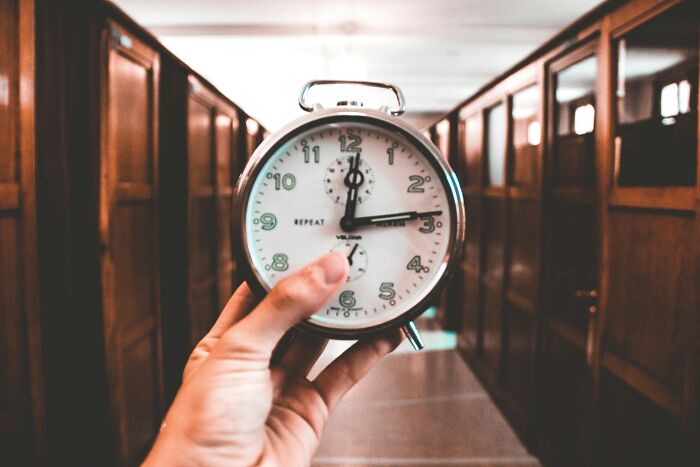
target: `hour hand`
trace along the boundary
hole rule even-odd
[[[353,218],[351,221],[353,227],[364,225],[370,225],[388,222],[393,222],[415,220],[427,216],[434,216],[441,215],[443,211],[427,211],[423,212],[413,211],[407,211],[409,212],[404,212],[371,216]]]

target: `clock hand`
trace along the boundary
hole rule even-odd
[[[351,266],[353,265],[353,261],[352,258],[357,249],[359,245],[357,242],[354,247],[352,249],[350,253],[347,258],[349,265]]]
[[[340,226],[342,229],[347,231],[350,226],[355,215],[357,200],[357,189],[364,181],[364,176],[359,169],[360,157],[360,152],[357,152],[353,159],[349,159],[350,168],[344,179],[344,184],[348,186],[348,190],[344,215],[340,221]]]
[[[359,226],[376,224],[384,222],[399,221],[415,220],[425,216],[434,216],[441,215],[443,211],[427,211],[425,212],[410,211],[406,212],[362,217],[357,217],[350,220],[350,224],[353,228]]]

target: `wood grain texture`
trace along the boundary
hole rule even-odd
[[[697,18],[698,2],[675,0],[631,0],[607,3],[601,10],[568,30],[533,56],[443,117],[461,122],[458,161],[468,212],[471,196],[479,210],[467,219],[476,221],[478,236],[467,237],[463,266],[461,307],[465,325],[459,341],[463,353],[520,434],[551,465],[695,465],[700,459],[700,421],[699,414],[700,361],[698,307],[700,177],[687,172],[700,171],[697,138],[700,126],[695,120],[679,117],[673,129],[665,128],[661,139],[640,128],[627,128],[627,182],[636,176],[649,186],[619,186],[614,183],[620,169],[615,149],[615,119],[619,89],[616,83],[616,41],[662,15],[680,21],[679,29],[687,31],[688,18]],[[516,144],[525,124],[514,119],[507,127],[506,135],[515,135],[506,160],[506,187],[483,187],[483,174],[469,168],[469,164],[485,164],[484,130],[471,136],[466,118],[485,115],[499,102],[514,104],[513,96],[534,80],[539,75],[543,134],[540,167],[532,175],[532,155]],[[586,102],[595,105],[595,131],[580,136],[568,130],[573,121],[565,116],[584,102],[555,103],[560,74],[589,57],[597,57],[596,71],[586,81]],[[644,44],[673,47],[682,34],[669,25],[648,36]],[[658,153],[673,150],[683,154],[682,167]],[[652,160],[670,162],[654,174],[650,169]],[[479,292],[475,294],[469,286],[470,276],[479,279]],[[531,406],[529,422],[522,426],[522,409]],[[696,90],[697,68],[686,73]],[[698,40],[683,45],[698,54]],[[700,106],[700,96],[691,93],[691,106]],[[672,180],[677,186],[661,186],[660,180]],[[698,127],[688,136],[688,120]],[[479,352],[479,335],[485,346]]]
[[[45,461],[43,383],[41,372],[40,326],[38,304],[35,184],[35,127],[34,72],[35,68],[34,1],[2,0],[0,4],[0,277],[0,378],[3,382],[0,386],[0,456],[6,464],[28,465]]]
[[[102,260],[103,299],[106,366],[110,389],[109,397],[116,444],[122,464],[133,464],[142,459],[156,433],[163,410],[160,292],[159,283],[157,170],[158,156],[158,88],[159,58],[157,53],[116,23],[109,23],[103,34],[105,66],[102,77],[102,104],[103,120],[101,154],[102,170],[101,183],[100,232],[103,242],[107,247]],[[136,182],[151,187],[135,200],[133,196],[123,197],[122,183],[132,185]],[[146,333],[129,332],[134,328],[145,329]]]

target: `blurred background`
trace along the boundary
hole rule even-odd
[[[462,0],[442,0],[429,3],[419,0],[298,0],[293,2],[282,0],[249,1],[243,0],[119,0],[115,3],[157,36],[163,44],[273,131],[300,114],[296,99],[304,83],[311,79],[348,79],[382,81],[399,85],[408,100],[406,118],[420,128],[426,126],[486,83],[518,62],[568,24],[598,4],[600,0],[559,1],[539,0],[522,1]]]

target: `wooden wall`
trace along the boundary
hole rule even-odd
[[[34,3],[4,0],[0,4],[0,278],[0,405],[0,459],[7,465],[29,465],[42,462],[43,430],[43,380],[41,376],[40,329],[38,317],[35,184],[34,99],[34,64],[35,52],[34,29]]]
[[[0,114],[12,124],[12,148],[1,148],[0,177],[13,176],[16,197],[6,196],[3,186],[13,179],[1,179],[0,225],[5,220],[0,266],[13,271],[18,279],[3,286],[0,322],[11,324],[11,339],[1,341],[0,377],[13,383],[10,391],[0,397],[1,446],[19,456],[34,452],[51,465],[137,465],[146,453],[179,383],[186,357],[197,340],[212,323],[236,285],[230,222],[233,187],[245,158],[240,141],[247,139],[238,122],[251,118],[194,71],[173,56],[148,33],[111,4],[96,1],[80,2],[60,1],[38,2],[36,13],[28,12],[31,25],[36,19],[36,113],[30,100],[25,114],[18,105],[18,52],[31,43],[10,35],[7,58],[0,53],[0,66],[12,66],[12,108]],[[36,196],[37,241],[33,239],[34,192]],[[36,186],[32,180],[34,158],[30,144],[36,143]],[[18,18],[15,2],[4,2],[2,8],[10,8]],[[38,288],[36,282],[35,253],[38,248]],[[18,466],[35,462],[18,457]],[[7,34],[18,34],[17,21]],[[5,411],[6,403],[18,408]]]
[[[168,82],[168,91],[161,101],[170,103],[170,117],[164,117],[161,140],[167,148],[168,157],[161,164],[163,205],[161,209],[163,224],[169,228],[162,237],[166,243],[162,249],[163,273],[163,299],[174,312],[165,318],[164,325],[168,330],[165,344],[167,353],[175,357],[166,374],[166,392],[169,400],[173,397],[181,381],[182,368],[190,352],[214,321],[238,284],[232,246],[231,215],[234,185],[245,158],[240,151],[240,139],[239,110],[215,92],[203,81],[166,59],[163,80]],[[166,142],[169,135],[182,135]]]
[[[698,61],[700,41],[697,2],[634,0],[607,3],[438,121],[430,130],[440,143],[440,126],[449,121],[453,144],[448,156],[460,177],[467,207],[467,237],[461,269],[452,281],[448,313],[445,321],[461,322],[459,347],[530,449],[541,456],[546,465],[696,465],[699,460],[700,298],[698,291],[700,267],[700,182],[698,156]],[[643,70],[645,62],[631,63],[652,50],[682,56],[672,68]],[[687,80],[689,92],[669,107],[661,102],[662,87]],[[595,110],[594,118],[575,117],[576,111],[587,105]],[[577,96],[565,97],[575,87]]]

